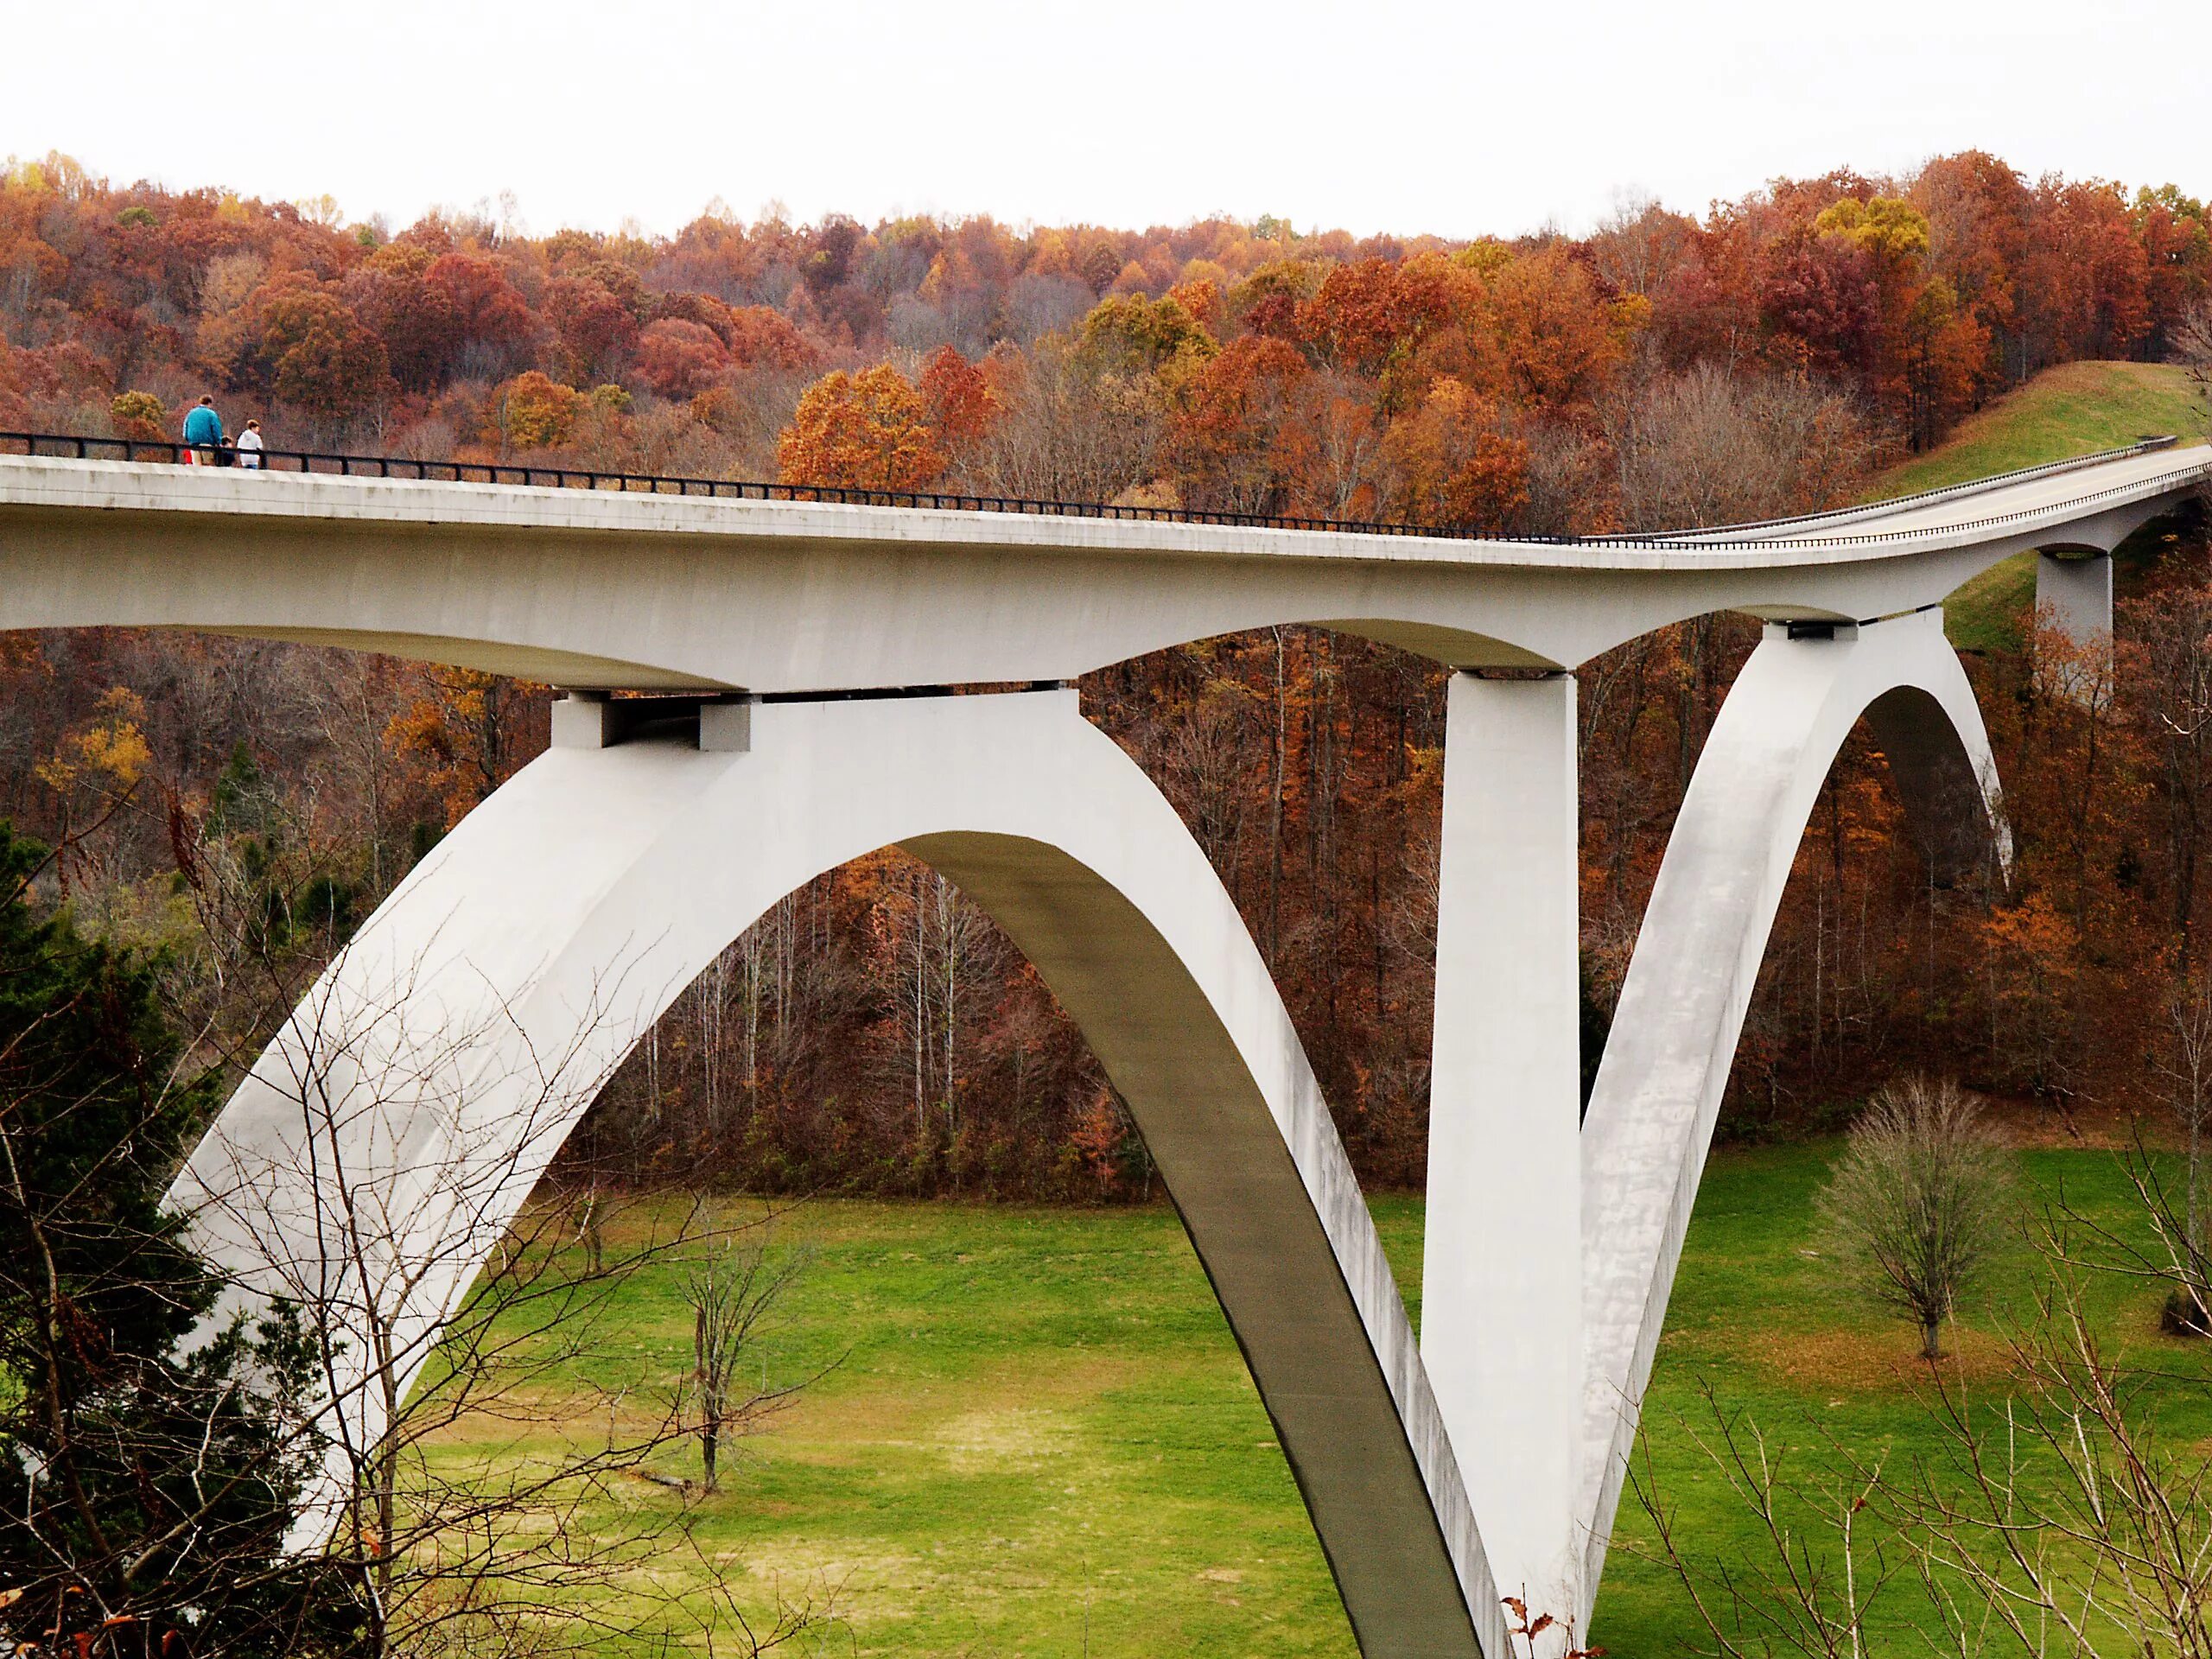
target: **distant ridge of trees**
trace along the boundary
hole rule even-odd
[[[163,435],[205,389],[232,423],[258,414],[271,442],[659,471],[1359,518],[1526,534],[1716,524],[1847,501],[1885,458],[1936,442],[1961,416],[2048,365],[2085,358],[2161,358],[2202,337],[2212,245],[2203,205],[2178,189],[2024,176],[1971,151],[1901,175],[1783,180],[1697,217],[1634,204],[1586,238],[1365,238],[1222,219],[1145,232],[931,219],[742,222],[717,209],[671,236],[524,233],[492,210],[349,226],[334,207],[111,184],[64,157],[10,163],[0,179],[0,428]],[[2202,538],[2177,522],[2129,598],[2114,662],[2041,640],[1974,663],[2009,791],[2020,871],[2011,889],[1935,883],[1864,742],[1851,746],[1817,809],[1747,1027],[1727,1123],[1747,1135],[1815,1124],[1903,1066],[2064,1109],[2162,1100],[2172,988],[2193,984],[2207,745]],[[270,644],[113,632],[0,638],[0,813],[67,848],[49,893],[95,936],[163,947],[163,985],[180,1023],[235,1053],[433,842],[546,742],[548,690],[480,674]],[[1153,1191],[1142,1148],[1082,1044],[1013,946],[926,868],[884,851],[792,893],[692,987],[594,1109],[570,1162],[598,1180],[674,1170],[759,1188],[1119,1198]],[[1323,630],[1288,627],[1179,647],[1089,677],[1084,706],[1154,775],[1222,874],[1278,976],[1363,1173],[1414,1185],[1423,1171],[1443,674],[1434,664]],[[1682,788],[1753,629],[1717,616],[1666,628],[1582,667],[1586,1027],[1601,1034]]]
[[[563,231],[533,238],[490,210],[434,213],[400,231],[344,222],[336,207],[111,183],[65,156],[8,162],[0,175],[0,425],[89,430],[168,425],[206,388],[265,417],[280,437],[442,454],[563,450],[632,466],[768,476],[802,392],[825,375],[888,366],[912,385],[933,364],[952,401],[885,416],[928,430],[927,453],[895,469],[1059,495],[1152,490],[1198,504],[1500,524],[1636,524],[1642,502],[1573,461],[1611,442],[1637,385],[1704,365],[1794,376],[1852,399],[1885,440],[1925,447],[1968,410],[2044,366],[2082,357],[2160,356],[2212,270],[2203,204],[2177,189],[2023,176],[1992,156],[1967,151],[1904,175],[1783,179],[1696,219],[1649,201],[1624,208],[1587,238],[1369,237],[1222,219],[1140,231],[1082,226],[1010,229],[987,218],[741,222],[717,207],[669,238]],[[830,473],[811,482],[874,481],[868,453],[782,445],[784,464]],[[1040,456],[1034,423],[1082,427],[1075,454]]]

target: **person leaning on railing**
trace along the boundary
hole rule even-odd
[[[211,396],[203,395],[195,407],[188,413],[183,424],[182,439],[188,448],[187,459],[188,464],[208,466],[218,464],[217,448],[224,443],[225,435],[221,419],[213,407]]]

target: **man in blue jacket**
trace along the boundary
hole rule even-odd
[[[223,443],[225,437],[223,424],[210,396],[203,395],[197,406],[189,411],[184,422],[182,435],[185,444],[188,446],[187,458],[188,464],[217,465],[216,447]]]

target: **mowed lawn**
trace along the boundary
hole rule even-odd
[[[830,1201],[809,1204],[778,1223],[777,1239],[813,1257],[761,1362],[771,1381],[839,1363],[766,1431],[748,1440],[719,1495],[694,1500],[639,1480],[625,1487],[622,1503],[689,1511],[699,1551],[671,1551],[647,1568],[665,1585],[719,1573],[748,1606],[826,1597],[836,1617],[818,1631],[818,1651],[914,1656],[1352,1656],[1355,1650],[1288,1472],[1224,1324],[1172,1211],[1075,1211]],[[1912,1331],[1858,1303],[1830,1281],[1814,1250],[1812,1201],[1834,1145],[1720,1153],[1702,1189],[1645,1422],[1651,1461],[1696,1548],[1741,1560],[1758,1539],[1689,1441],[1703,1414],[1699,1381],[1815,1462],[1827,1435],[1895,1457],[1933,1446]],[[1649,1523],[1630,1499],[1591,1633],[1618,1659],[1671,1653],[1693,1627],[1672,1573],[1638,1554]],[[690,1319],[673,1266],[640,1276],[585,1373],[601,1382],[672,1387],[688,1360]],[[2177,1374],[2155,1399],[2184,1440],[2212,1435],[2204,1355],[2157,1333],[2155,1290],[2112,1287],[2100,1302],[2112,1339]],[[2031,1178],[2117,1218],[2127,1213],[2117,1166],[2100,1152],[2028,1154]],[[1996,1322],[2024,1298],[2024,1262],[1975,1304],[1961,1343],[1976,1389],[2001,1394],[2005,1370]],[[1402,1286],[1419,1287],[1421,1203],[1391,1197],[1374,1205]],[[545,1403],[551,1423],[604,1421],[604,1409],[584,1388]],[[1914,1609],[1901,1599],[1875,1625],[1898,1634]],[[668,1475],[697,1472],[689,1449],[663,1460]],[[513,1449],[511,1424],[485,1424],[486,1441]]]

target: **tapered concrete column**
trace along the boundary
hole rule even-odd
[[[2037,603],[2038,610],[2050,607],[2061,630],[2076,645],[2086,645],[2101,637],[2109,642],[2113,625],[2113,562],[2108,555],[2061,556],[2042,551],[2037,557]]]
[[[1572,676],[1491,680],[1462,672],[1449,685],[1421,1349],[1500,1589],[1567,1620],[1581,1607],[1574,1522],[1584,1357],[1580,1271],[1576,684]]]

